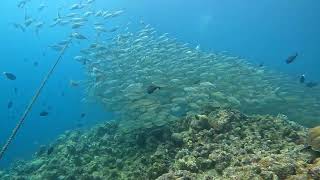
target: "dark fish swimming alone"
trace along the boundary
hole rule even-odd
[[[9,101],[7,105],[7,108],[10,109],[13,107],[13,102],[11,101]]]
[[[264,66],[264,62],[262,62],[257,66],[259,67],[263,67]]]
[[[14,89],[14,93],[17,94],[18,94],[18,88],[15,87]]]
[[[48,116],[50,114],[46,111],[42,111],[42,113],[41,111],[39,115],[43,117],[46,116]]]
[[[39,64],[36,60],[33,64],[34,67],[37,67]]]
[[[80,117],[83,118],[87,115],[85,113],[81,113]]]
[[[304,82],[305,84],[305,76],[306,75],[302,74],[299,79],[299,82],[303,84]]]
[[[160,89],[160,87],[155,85],[150,85],[147,89],[147,93],[150,94],[152,94],[155,90]]]
[[[318,83],[314,82],[308,82],[307,84],[306,82],[306,87],[312,88],[318,86]]]
[[[298,55],[298,53],[294,53],[296,54],[290,56],[286,59],[286,63],[289,64],[294,62]]]
[[[12,73],[7,72],[3,72],[3,74],[7,79],[12,80],[16,80],[16,76]]]

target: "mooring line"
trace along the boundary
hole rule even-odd
[[[69,45],[71,43],[72,39],[70,39],[60,52],[59,56],[52,67],[51,68],[48,73],[45,77],[40,85],[40,86],[31,100],[21,117],[17,124],[13,130],[10,136],[3,147],[0,152],[0,160],[2,159],[4,154],[7,150],[10,144],[11,144],[19,130],[27,116],[31,110],[34,104],[41,93],[48,80],[52,74],[55,69],[57,65],[60,61],[65,51]]]

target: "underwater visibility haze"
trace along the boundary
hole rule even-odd
[[[171,179],[320,179],[320,70],[319,52],[320,32],[320,2],[313,0],[305,1],[291,0],[232,1],[204,0],[200,1],[166,0],[157,1],[101,0],[3,0],[0,13],[0,31],[2,39],[0,69],[1,73],[0,116],[1,121],[0,142],[0,179],[8,180],[15,179],[156,179],[160,180]]]

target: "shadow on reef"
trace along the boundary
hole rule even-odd
[[[189,115],[174,122],[169,122],[165,125],[136,129],[128,133],[121,130],[118,122],[113,121],[102,124],[86,132],[74,131],[67,132],[47,148],[41,148],[32,161],[18,162],[9,170],[0,172],[0,179],[55,179],[78,180],[123,179],[155,179],[159,180],[190,179],[201,179],[205,180],[214,179],[320,179],[320,162],[319,153],[309,148],[305,144],[308,136],[307,129],[287,119],[283,116],[249,116],[228,108],[206,107],[201,113]]]

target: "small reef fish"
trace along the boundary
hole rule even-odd
[[[12,73],[7,72],[3,72],[3,74],[7,79],[12,80],[16,80],[16,76]]]
[[[39,115],[43,117],[46,116],[48,116],[50,114],[46,111],[42,111],[42,113],[41,111]]]
[[[58,43],[58,45],[62,45],[60,46],[68,44],[70,41],[70,39],[66,40],[63,40]]]
[[[298,53],[294,53],[296,54],[290,56],[286,59],[286,63],[289,64],[294,62],[298,55]]]
[[[299,79],[299,82],[303,84],[305,81],[305,76],[306,75],[302,74]]]
[[[154,85],[150,85],[149,87],[148,85],[147,92],[148,94],[152,94],[155,90],[159,89],[159,91],[161,87]]]

